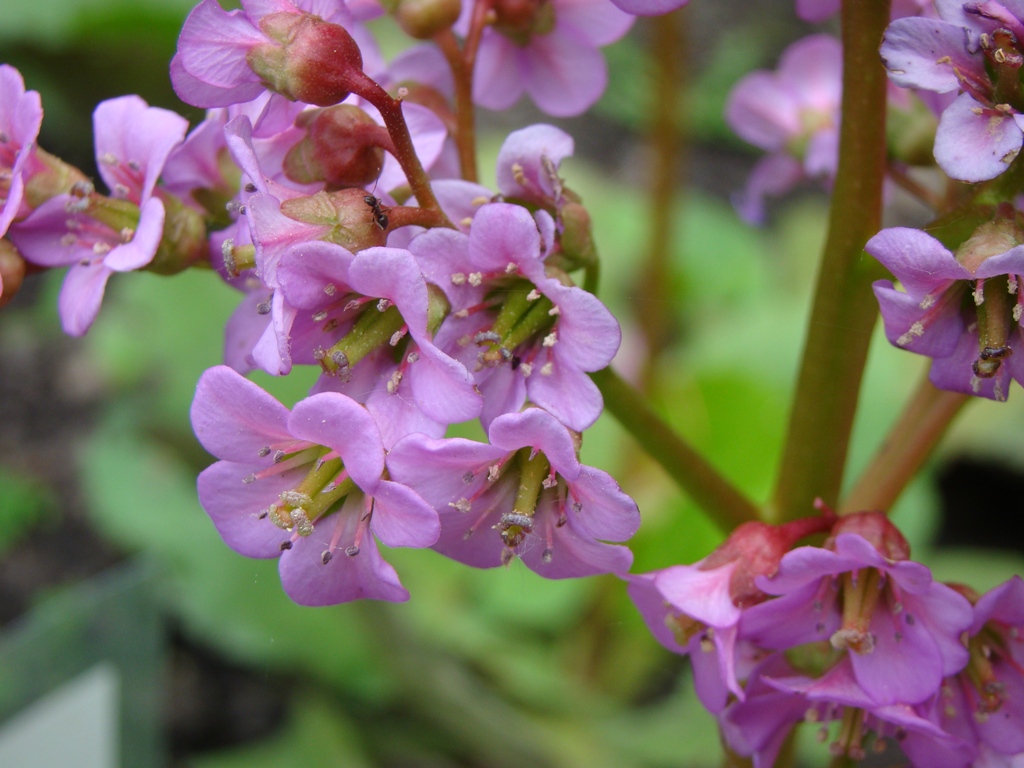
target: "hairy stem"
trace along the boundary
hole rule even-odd
[[[952,421],[971,397],[965,394],[936,389],[925,376],[910,397],[900,417],[893,425],[871,461],[840,506],[839,514],[868,510],[888,511],[935,447]]]
[[[759,509],[689,444],[672,430],[651,408],[639,392],[610,368],[590,374],[603,395],[606,408],[642,447],[672,478],[719,526],[728,531],[745,522],[759,519]]]
[[[838,170],[832,200],[829,231],[823,255],[778,478],[768,514],[776,522],[813,514],[813,501],[817,496],[834,505],[840,489],[864,366],[878,309],[869,285],[886,274],[878,263],[863,255],[863,244],[880,229],[882,182],[886,171],[885,150],[886,75],[878,55],[878,43],[889,20],[889,0],[844,0],[842,7],[843,47],[843,97]]]

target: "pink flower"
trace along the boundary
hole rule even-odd
[[[291,412],[268,394],[227,367],[221,366],[207,370],[199,380],[191,412],[193,428],[204,447],[221,460],[200,473],[198,487],[200,501],[227,545],[242,555],[259,558],[280,557],[281,584],[292,599],[301,605],[328,605],[364,598],[403,601],[409,597],[392,567],[383,560],[376,548],[375,536],[388,546],[427,547],[436,541],[439,529],[437,515],[419,496],[405,486],[384,478],[385,451],[375,421],[363,407],[337,392],[320,394],[299,402]]]
[[[43,115],[39,93],[35,91],[25,91],[24,82],[19,72],[7,64],[0,66],[0,178],[4,182],[0,187],[0,238],[6,233],[11,223],[20,212],[24,191],[25,173],[29,168],[31,156],[40,128]]]
[[[601,395],[586,373],[606,367],[617,350],[621,336],[617,321],[595,296],[567,283],[569,279],[550,275],[544,261],[554,242],[554,223],[544,211],[535,218],[523,207],[495,202],[479,207],[468,236],[453,230],[433,229],[415,238],[409,246],[429,281],[443,289],[453,309],[434,339],[439,346],[477,369],[473,372],[485,399],[482,420],[485,426],[500,414],[519,411],[527,398],[550,412],[571,429],[582,431],[595,422],[603,406]]]
[[[640,525],[639,513],[635,504],[605,472],[579,464],[574,436],[547,412],[534,408],[496,418],[488,431],[490,445],[457,438],[439,440],[413,433],[397,443],[388,455],[388,468],[395,480],[410,485],[433,506],[441,518],[441,535],[433,549],[473,567],[487,568],[505,564],[517,555],[532,570],[548,578],[565,578],[628,570],[633,558],[628,548],[604,543],[628,540]]]
[[[188,121],[172,112],[150,106],[138,96],[127,96],[102,102],[94,112],[95,145],[99,171],[111,191],[111,198],[103,198],[81,187],[72,194],[55,196],[36,209],[28,219],[12,228],[9,236],[29,261],[48,267],[71,265],[58,300],[64,330],[71,335],[83,335],[97,316],[108,278],[114,273],[144,268],[154,259],[163,235],[165,207],[153,190],[169,154],[184,138]]]
[[[872,237],[864,249],[878,260],[902,283],[902,292],[886,279],[872,285],[881,309],[887,337],[893,345],[934,358],[929,379],[939,388],[1005,401],[1011,377],[1024,383],[1024,339],[1021,328],[1021,303],[1020,276],[1024,274],[1024,246],[1017,245],[1011,223],[998,221],[982,226],[954,254],[925,232],[907,228],[889,228]]]
[[[516,0],[498,0],[493,6],[496,22],[485,28],[481,40],[474,77],[474,101],[489,109],[504,110],[512,106],[525,91],[542,111],[554,116],[563,117],[579,114],[595,104],[607,85],[607,67],[598,47],[612,43],[625,34],[633,23],[633,18],[617,8],[608,0],[545,0],[534,2],[520,2]],[[465,3],[458,28],[465,33],[472,8],[472,3]]]
[[[749,608],[742,617],[740,636],[764,648],[781,650],[826,641],[839,653],[838,662],[849,665],[849,672],[865,699],[879,705],[917,705],[935,694],[945,677],[962,669],[968,657],[959,635],[969,625],[972,617],[969,603],[954,590],[933,581],[926,566],[907,560],[907,549],[901,535],[878,513],[862,513],[841,518],[829,548],[799,547],[783,556],[776,576],[755,580],[760,589],[779,597]],[[870,534],[879,532],[874,544],[860,533]]]
[[[783,51],[777,71],[755,71],[740,80],[730,94],[726,109],[726,119],[730,126],[742,139],[771,153],[757,164],[737,204],[740,214],[749,221],[760,222],[764,220],[764,197],[783,194],[803,179],[820,179],[829,184],[836,171],[842,80],[842,51],[840,42],[829,35],[814,35],[799,40]]]

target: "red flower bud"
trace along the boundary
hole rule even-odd
[[[329,189],[367,186],[380,175],[384,161],[384,147],[391,144],[387,131],[361,109],[353,105],[338,105],[327,109],[308,110],[300,114],[295,124],[307,130],[307,135],[287,153],[284,162],[285,174],[292,180],[303,184],[324,182]]]

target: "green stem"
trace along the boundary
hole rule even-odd
[[[638,442],[641,446],[712,519],[727,532],[743,523],[760,519],[759,509],[689,444],[674,432],[650,407],[639,392],[610,368],[590,374],[603,395],[606,408]]]
[[[640,377],[644,391],[649,389],[663,352],[671,343],[676,322],[675,311],[676,303],[672,297],[671,263],[672,249],[678,216],[677,202],[679,198],[677,181],[680,175],[684,138],[681,128],[680,111],[685,83],[684,68],[686,37],[684,31],[685,9],[679,9],[663,17],[651,20],[649,28],[652,40],[651,56],[654,69],[650,101],[651,123],[649,127],[649,139],[652,151],[649,198],[650,238],[639,293],[644,306],[637,314],[637,321],[645,338],[648,354]]]
[[[899,419],[895,422],[870,463],[840,506],[839,513],[844,514],[866,510],[879,510],[888,511],[937,444],[954,418],[971,398],[965,394],[936,389],[925,376],[912,394]]]
[[[885,152],[886,75],[878,55],[878,44],[889,21],[889,0],[844,0],[842,7],[843,47],[843,93],[838,170],[832,200],[829,232],[822,259],[778,480],[768,514],[776,522],[814,514],[813,501],[819,496],[832,506],[839,494],[864,366],[878,309],[870,284],[886,274],[878,263],[862,254],[865,242],[880,229],[882,182],[886,171]]]

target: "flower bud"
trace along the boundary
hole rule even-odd
[[[829,540],[826,544],[826,548],[832,548],[835,537],[842,533],[853,533],[862,537],[872,544],[889,561],[906,560],[910,558],[910,546],[906,539],[883,512],[866,511],[841,516],[832,528]]]
[[[414,38],[422,40],[430,39],[437,34],[452,27],[459,18],[461,11],[461,0],[399,0],[394,13],[398,23],[407,34]]]
[[[564,253],[574,264],[585,265],[592,264],[596,258],[596,251],[593,238],[591,218],[588,212],[581,204],[574,202],[569,202],[562,207],[561,216],[563,227],[561,238],[561,245]]]
[[[344,104],[323,109],[303,111],[296,120],[296,125],[307,130],[307,135],[289,150],[284,161],[284,171],[289,179],[304,184],[325,182],[330,190],[346,187],[361,187],[371,183],[380,175],[384,161],[383,143],[391,143],[386,130],[380,126],[363,110],[353,105]]]
[[[354,253],[369,247],[385,245],[387,235],[375,219],[373,207],[366,202],[366,192],[360,189],[346,189],[333,192],[322,191],[311,196],[294,198],[281,202],[281,212],[292,219],[311,224],[331,227],[321,239],[341,246]]]
[[[165,219],[162,239],[153,260],[146,266],[146,270],[163,275],[171,275],[179,273],[200,261],[208,258],[207,232],[202,214],[192,208],[186,206],[175,196],[165,193],[160,196],[165,208]]]
[[[1008,218],[999,218],[982,224],[956,251],[955,258],[969,271],[975,273],[984,261],[990,257],[1000,255],[1024,242],[1024,234],[1016,222]]]
[[[260,22],[261,30],[280,45],[269,43],[254,46],[248,53],[248,62],[254,72],[262,78],[269,88],[290,99],[324,107],[336,104],[348,96],[354,85],[365,77],[362,72],[362,59],[358,45],[342,26],[326,22],[314,15],[282,12],[266,15]]]
[[[551,0],[496,0],[493,6],[496,16],[495,28],[518,44],[526,46],[532,37],[548,34],[555,28],[555,10]]]
[[[20,288],[26,271],[26,263],[24,259],[11,242],[5,239],[0,239],[0,308],[12,300]]]

